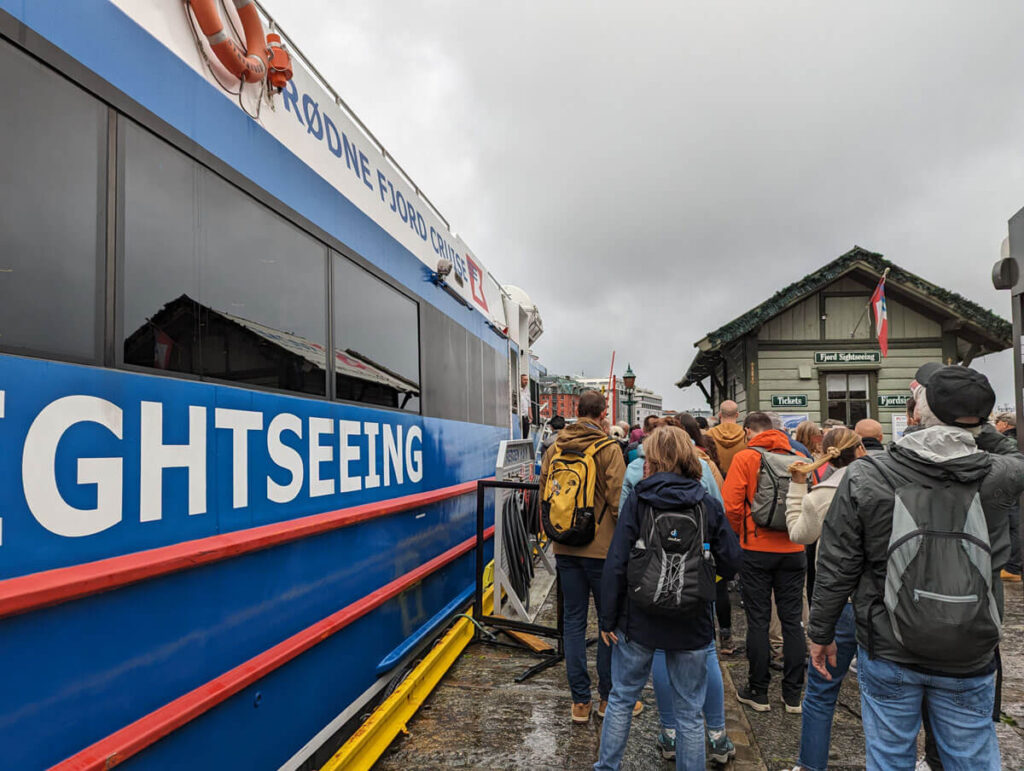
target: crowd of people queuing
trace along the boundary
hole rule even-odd
[[[726,731],[723,683],[718,656],[738,655],[729,586],[737,584],[746,626],[747,683],[737,683],[737,700],[756,712],[773,709],[768,695],[773,669],[781,672],[781,708],[802,720],[797,770],[822,771],[828,767],[832,723],[841,683],[852,671],[859,681],[868,769],[999,769],[1000,760],[993,720],[998,718],[997,669],[1005,581],[1020,581],[1019,500],[1024,488],[1024,458],[1017,452],[1014,415],[990,416],[996,398],[985,376],[966,367],[925,364],[910,385],[906,432],[886,446],[882,424],[866,418],[850,428],[835,420],[784,430],[778,413],[754,411],[742,416],[735,401],[722,401],[713,425],[687,414],[646,418],[642,425],[608,424],[605,397],[593,390],[581,396],[575,423],[553,418],[541,465],[541,496],[562,492],[556,479],[569,459],[590,459],[594,476],[583,540],[553,543],[564,606],[564,648],[573,722],[603,718],[597,770],[620,767],[633,717],[643,709],[640,693],[651,678],[660,719],[657,747],[679,769],[703,769],[707,759],[725,764],[736,752]],[[592,597],[598,620],[596,711],[586,656],[588,613]],[[923,727],[926,755],[918,760],[917,738]]]

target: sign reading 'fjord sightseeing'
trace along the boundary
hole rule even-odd
[[[832,364],[836,363],[847,364],[878,364],[881,360],[881,353],[878,351],[847,351],[845,352],[815,352],[814,357],[815,364]]]
[[[773,394],[771,397],[771,407],[776,408],[803,407],[808,407],[808,398],[806,394]]]

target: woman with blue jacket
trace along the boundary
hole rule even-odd
[[[712,760],[725,764],[736,750],[725,733],[724,690],[717,652],[713,643],[707,651],[708,681],[704,709],[712,750]],[[652,667],[652,679],[662,728],[656,742],[664,759],[675,758],[675,727],[672,690],[669,682],[664,651],[657,650]],[[630,463],[625,474],[619,506],[620,512],[637,483],[643,478],[645,458],[643,445],[639,445],[639,458]],[[720,491],[708,463],[698,456],[701,468],[700,484],[709,496],[722,504]],[[675,418],[670,417],[661,419],[657,426],[681,426]]]
[[[674,616],[652,615],[632,602],[627,594],[627,563],[640,531],[640,511],[692,509],[700,504],[705,516],[704,531],[719,574],[727,579],[736,573],[743,556],[735,535],[725,519],[723,508],[700,484],[702,470],[689,436],[677,426],[661,426],[645,439],[646,472],[620,509],[618,522],[605,563],[602,579],[600,626],[602,638],[612,646],[612,689],[604,718],[597,771],[617,770],[626,746],[634,705],[648,678],[656,649],[665,651],[669,683],[672,689],[677,743],[682,744],[675,754],[676,768],[685,771],[705,769],[704,712],[708,667],[708,649],[714,650],[712,602],[694,613]]]

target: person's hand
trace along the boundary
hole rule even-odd
[[[602,639],[605,644],[610,646],[618,643],[618,639],[615,633],[611,632],[601,631],[600,634]]]
[[[833,679],[831,674],[826,667],[826,663],[834,668],[837,664],[837,647],[834,641],[826,645],[822,645],[812,642],[810,644],[810,654],[812,666],[825,679],[829,681]]]
[[[790,472],[792,481],[797,484],[805,484],[807,479],[807,473],[796,470],[792,470]]]

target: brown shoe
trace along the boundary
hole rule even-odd
[[[572,703],[571,715],[573,723],[585,723],[589,722],[592,705],[591,701],[584,703]]]
[[[1001,572],[1001,576],[1002,580],[1009,582],[1021,582],[1022,578],[1021,574],[1017,574],[1009,572],[1004,569]]]
[[[607,700],[601,700],[598,705],[597,712],[598,717],[604,718],[607,705]],[[636,701],[632,714],[634,717],[640,714],[644,710],[644,705],[642,701]]]

